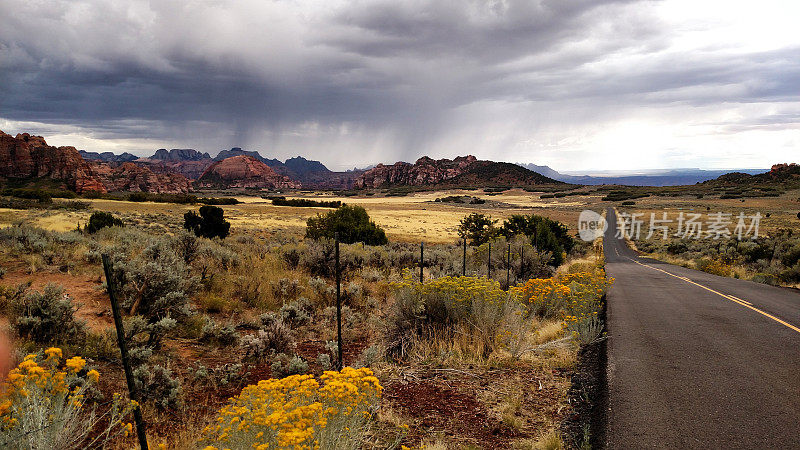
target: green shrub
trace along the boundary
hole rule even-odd
[[[136,316],[129,317],[124,319],[125,339],[128,345],[131,362],[134,367],[146,364],[150,359],[154,353],[160,350],[163,340],[166,335],[177,327],[177,322],[170,317],[166,317],[157,321],[151,322],[146,321],[142,316]]]
[[[290,328],[284,324],[282,320],[278,319],[276,320],[271,320],[254,334],[246,335],[241,338],[240,345],[245,353],[245,359],[262,359],[272,354],[281,353],[292,353],[296,344]]]
[[[24,289],[16,292],[16,296],[11,299],[10,307],[13,319],[12,326],[19,336],[33,341],[40,344],[57,344],[68,343],[73,344],[83,339],[85,335],[85,323],[74,318],[77,307],[73,305],[69,297],[65,295],[62,287],[48,283],[42,292]]]
[[[190,265],[197,258],[200,246],[196,236],[188,232],[182,232],[173,237],[173,245],[177,253],[183,260],[185,264]]]
[[[150,366],[148,365],[141,365],[133,371],[134,381],[139,395],[142,400],[155,404],[161,410],[176,409],[182,405],[181,394],[182,396],[182,388],[179,380],[173,376],[170,370],[159,365]]]
[[[514,215],[505,220],[500,230],[500,234],[507,237],[518,235],[523,235],[528,236],[535,245],[539,246],[539,227],[547,228],[557,241],[562,251],[571,252],[576,242],[569,233],[568,227],[562,223],[545,217],[532,214],[527,216],[523,215]],[[555,253],[556,248],[546,248],[538,247]]]
[[[306,361],[297,355],[290,357],[283,353],[279,353],[274,358],[271,366],[271,370],[273,378],[284,378],[293,375],[301,375],[309,372],[309,367]]]
[[[120,361],[120,352],[115,331],[112,329],[95,332],[91,331],[87,331],[86,338],[83,347],[83,355],[92,359],[110,362]]]
[[[331,278],[335,275],[335,243],[330,239],[323,238],[316,240],[308,241],[306,245],[306,251],[300,255],[299,266],[307,270],[314,276]],[[365,261],[366,254],[360,246],[346,245],[340,245],[340,269],[342,276],[346,278],[350,274],[361,267]]]
[[[477,197],[471,196],[445,196],[447,197],[437,198],[436,197],[435,202],[450,203],[475,204],[485,204],[485,200]]]
[[[342,201],[320,201],[308,199],[287,199],[284,197],[271,197],[272,204],[278,206],[307,207],[315,207],[338,208],[342,205]]]
[[[224,219],[224,211],[216,206],[206,205],[199,208],[199,215],[192,210],[184,214],[184,228],[193,232],[198,236],[202,237],[211,238],[218,237],[222,239],[228,236],[230,229],[230,223]]]
[[[275,297],[284,301],[294,300],[298,297],[300,290],[299,280],[295,279],[281,278],[275,284],[273,281],[272,287],[273,293]]]
[[[281,258],[287,263],[288,269],[292,270],[296,269],[299,265],[301,257],[302,251],[299,245],[295,244],[291,244],[282,246],[281,251]]]
[[[196,202],[207,205],[235,205],[241,203],[239,200],[233,197],[213,198],[208,198],[204,197],[202,198],[198,198]]]
[[[231,346],[236,344],[239,340],[239,336],[234,326],[229,324],[220,326],[210,317],[206,317],[206,321],[201,331],[200,342],[211,343],[222,346]]]
[[[300,299],[292,301],[283,305],[280,309],[280,315],[284,322],[292,328],[294,328],[308,323],[311,318],[311,314],[313,311],[313,305],[306,299],[301,297]]]
[[[93,213],[90,217],[89,222],[86,224],[85,229],[88,233],[93,234],[103,228],[116,226],[121,227],[125,225],[122,220],[114,217],[111,213],[99,211]]]
[[[758,273],[753,276],[751,280],[755,282],[769,285],[776,286],[780,284],[778,278],[774,275],[766,273]]]
[[[418,282],[410,271],[404,274],[403,282],[393,283],[395,300],[387,332],[390,353],[402,356],[406,353],[415,336],[447,335],[451,338],[458,334],[461,339],[472,342],[486,356],[494,349],[507,311],[505,306],[509,299],[509,293],[502,290],[499,283],[484,277],[444,277],[423,284]]]
[[[163,203],[193,204],[199,201],[195,195],[185,194],[154,193],[140,192],[133,192],[122,198],[111,198],[117,200],[122,200],[122,199],[134,202],[142,202],[147,201]]]
[[[711,259],[701,258],[696,261],[696,266],[698,270],[715,275],[728,277],[731,273],[731,269],[730,265],[724,263],[716,259]]]
[[[602,198],[603,201],[618,201],[631,200],[640,198],[649,197],[650,193],[621,190],[617,190],[615,191],[610,191],[607,195]]]
[[[798,263],[781,271],[780,274],[780,279],[788,283],[795,283],[800,282],[800,261]]]
[[[357,242],[362,242],[367,245],[383,245],[388,243],[384,230],[369,219],[369,216],[364,208],[359,206],[343,205],[337,209],[329,212],[324,215],[318,215],[308,219],[307,224],[306,237],[312,239],[319,239],[323,238],[332,239],[338,232],[340,242],[351,244]]]
[[[490,216],[480,213],[473,213],[461,219],[458,229],[459,236],[463,239],[467,239],[472,246],[478,246],[487,242],[498,234],[494,225],[498,220],[492,220]]]
[[[72,199],[77,197],[76,193],[71,191],[56,189],[36,189],[17,188],[13,189],[4,189],[1,195],[25,199],[30,199],[37,200],[44,203],[50,203],[52,198],[59,198]]]
[[[154,322],[166,317],[180,318],[189,314],[189,297],[198,287],[197,279],[188,275],[188,269],[184,262],[166,242],[159,240],[151,243],[137,256],[131,259],[126,254],[118,252],[112,254],[112,272],[122,305],[131,315],[140,314],[150,322]]]
[[[240,363],[229,363],[220,365],[212,368],[208,368],[203,365],[198,363],[195,367],[189,366],[187,372],[192,382],[197,384],[197,387],[203,390],[225,388],[239,388],[243,386],[251,373],[245,370],[244,365]]]
[[[37,209],[60,210],[67,210],[76,211],[87,210],[90,206],[88,202],[74,201],[52,202],[43,202],[26,199],[10,198],[2,197],[4,198],[0,198],[0,208],[16,209],[23,210]]]

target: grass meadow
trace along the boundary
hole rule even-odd
[[[127,395],[100,255],[111,255],[136,382],[151,447],[182,448],[301,448],[318,445],[322,448],[543,448],[578,446],[583,437],[564,434],[562,425],[572,410],[570,387],[580,345],[601,339],[598,315],[606,283],[601,261],[589,245],[577,245],[560,268],[547,265],[551,255],[537,250],[524,239],[512,240],[510,266],[504,237],[492,243],[492,273],[488,273],[489,245],[469,246],[465,278],[457,226],[465,215],[481,211],[500,221],[514,214],[537,214],[563,222],[574,234],[578,213],[596,198],[540,199],[538,194],[514,190],[488,196],[469,191],[422,192],[402,197],[360,196],[337,197],[326,193],[288,195],[362,205],[390,239],[387,245],[342,244],[343,362],[357,372],[338,371],[331,241],[304,239],[307,219],[330,209],[276,206],[261,197],[239,196],[240,204],[223,206],[232,233],[224,240],[195,237],[183,230],[183,215],[198,205],[87,199],[88,207],[0,209],[0,323],[14,342],[14,374],[0,402],[1,442],[13,446],[29,430],[26,402],[64,405],[59,413],[69,419],[78,447],[89,442],[109,448],[129,448],[136,443]],[[126,224],[89,234],[83,228],[96,210],[111,213]],[[482,197],[484,205],[437,203],[436,198],[460,194]],[[419,244],[425,242],[424,284],[419,284]],[[46,380],[65,378],[83,390],[77,392]],[[59,438],[33,433],[45,443]]]
[[[14,370],[0,399],[0,443],[8,444],[33,434],[42,442],[59,441],[58,434],[19,433],[36,425],[33,405],[60,405],[57,413],[81,445],[91,442],[110,448],[131,448],[135,442],[126,392],[100,254],[110,254],[119,296],[151,447],[180,448],[421,448],[578,448],[590,439],[591,429],[574,436],[565,425],[583,399],[570,389],[581,347],[603,340],[602,303],[608,284],[597,245],[577,243],[558,268],[549,264],[553,257],[520,236],[487,244],[469,246],[465,269],[457,225],[467,215],[478,211],[500,221],[513,215],[539,215],[563,223],[574,236],[580,211],[615,206],[621,211],[651,213],[690,211],[762,212],[762,231],[772,241],[722,246],[635,243],[642,251],[731,276],[790,278],[796,239],[779,231],[797,224],[797,190],[769,198],[727,199],[655,196],[636,199],[634,206],[603,200],[606,191],[584,188],[579,195],[557,197],[517,190],[494,193],[459,191],[419,192],[397,197],[376,195],[337,196],[330,193],[297,193],[286,197],[331,200],[362,206],[389,237],[386,245],[341,244],[343,354],[346,370],[336,371],[337,356],[333,243],[305,238],[306,220],[329,208],[274,206],[265,198],[241,195],[239,204],[222,206],[232,231],[226,239],[197,237],[183,230],[184,215],[198,205],[87,199],[85,208],[0,209],[0,324],[14,343]],[[126,224],[90,234],[81,229],[94,211],[110,212]],[[435,199],[460,195],[480,198],[481,204],[439,202]],[[425,241],[424,283],[419,282],[419,243]]]

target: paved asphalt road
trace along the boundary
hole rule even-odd
[[[607,296],[608,358],[608,401],[606,443],[612,449],[667,448],[695,448],[800,449],[800,294],[796,291],[713,275],[639,257],[623,241],[615,238],[616,218],[611,208],[607,214],[609,227],[604,239],[607,274],[616,279]]]

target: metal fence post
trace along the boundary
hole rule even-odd
[[[335,232],[335,267],[336,289],[337,326],[337,358],[338,356],[337,367],[340,371],[343,367],[343,346],[342,329],[341,306],[341,294],[340,290],[341,284],[340,256],[339,241],[339,233]]]
[[[462,276],[466,276],[466,256],[467,244],[466,239],[467,238],[463,239],[463,250],[462,271]]]
[[[136,388],[132,373],[122,319],[118,303],[116,297],[116,287],[112,276],[111,265],[108,255],[102,254],[102,261],[112,310],[123,367],[129,392],[130,399],[139,403],[140,400]],[[145,426],[141,412],[141,405],[137,405],[133,410],[134,421],[136,425],[137,436],[142,450],[148,450],[148,446]]]
[[[420,242],[420,255],[419,268],[420,270],[419,275],[420,283],[423,283],[423,276],[424,256],[424,242]]]
[[[510,256],[510,243],[511,242],[507,243],[507,289],[510,288],[510,274],[511,268],[510,261],[511,263]]]
[[[489,240],[488,243],[488,255],[487,274],[487,278],[491,278],[492,265],[491,262],[491,240]]]

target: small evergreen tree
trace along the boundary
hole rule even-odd
[[[307,226],[306,237],[312,239],[328,238],[333,240],[335,233],[339,233],[340,242],[351,244],[357,242],[362,242],[367,245],[383,245],[388,243],[385,231],[371,220],[365,209],[360,206],[344,205],[323,215],[319,214],[307,220]]]
[[[574,239],[569,235],[568,228],[562,223],[545,217],[534,215],[514,215],[505,220],[499,232],[506,237],[510,238],[516,235],[524,235],[528,237],[533,245],[538,249],[544,251],[548,251],[552,253],[551,265],[557,266],[563,263],[563,253],[571,251],[574,245]]]
[[[490,216],[479,213],[472,213],[461,220],[458,229],[459,236],[470,241],[470,245],[475,246],[479,246],[487,242],[491,239],[496,236],[498,230],[494,227],[497,220],[492,220]]]
[[[85,229],[88,233],[92,234],[105,227],[119,226],[120,227],[125,226],[122,220],[114,217],[111,213],[99,211],[93,213],[90,217],[89,221],[85,227]]]
[[[223,209],[216,206],[206,205],[199,208],[199,215],[192,210],[184,214],[184,228],[194,232],[196,236],[211,238],[218,237],[222,239],[228,236],[230,229],[230,223],[224,219],[224,213]]]

